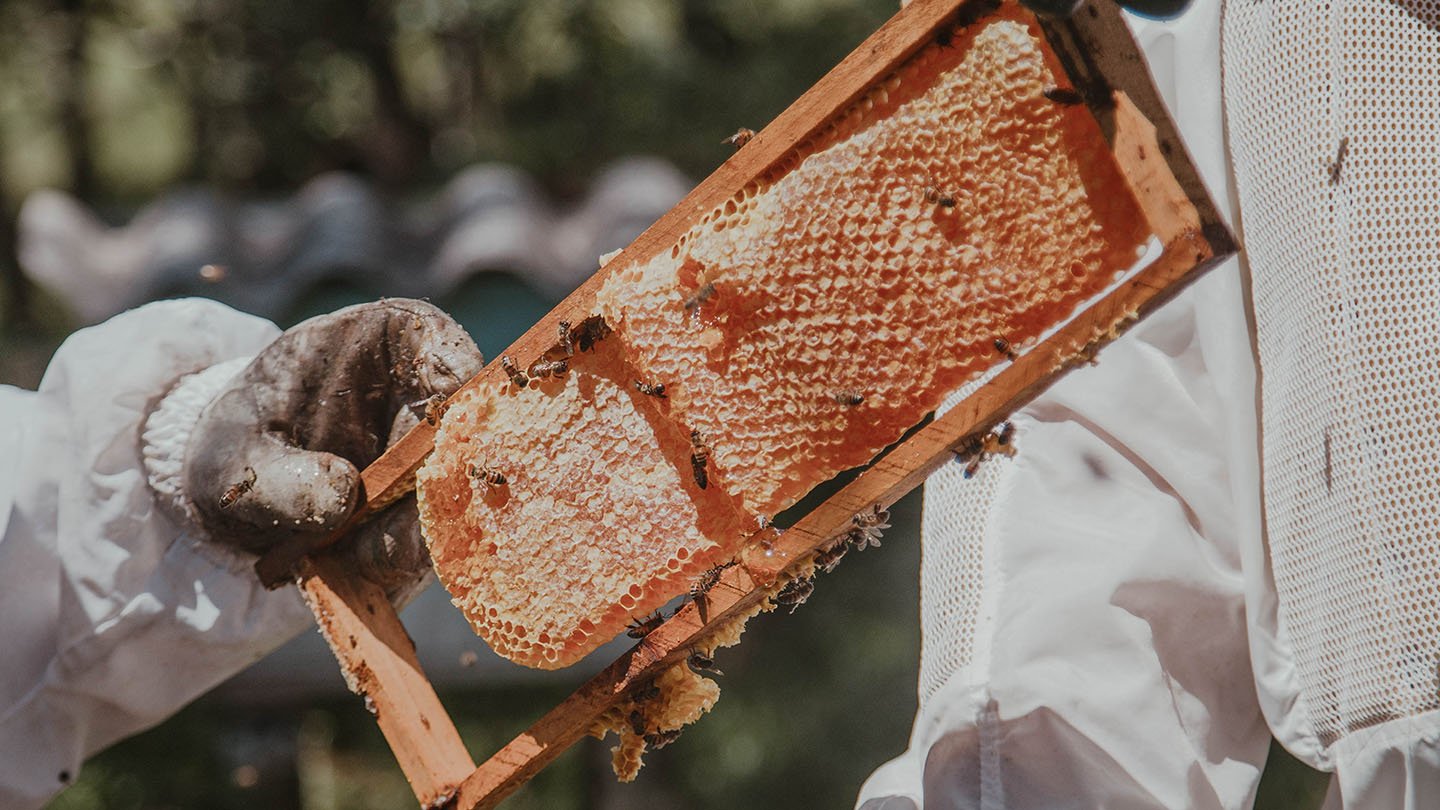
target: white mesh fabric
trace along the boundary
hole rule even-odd
[[[1440,484],[1440,186],[1440,2],[1231,0],[1226,7],[1223,36],[1224,92],[1245,245],[1251,267],[1261,369],[1264,476],[1268,537],[1282,624],[1294,644],[1299,693],[1317,737],[1326,746],[1354,730],[1440,708]]]
[[[932,475],[925,485],[922,523],[921,614],[922,644],[919,684],[919,701],[922,706],[956,673],[974,664],[985,589],[985,538],[999,479],[1000,465],[1008,462],[1003,456],[986,460],[971,479],[964,479],[965,462],[951,462]],[[948,397],[939,410],[940,414],[948,410],[979,386],[977,381]]]

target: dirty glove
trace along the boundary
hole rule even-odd
[[[359,471],[420,420],[433,396],[447,396],[482,368],[480,352],[462,328],[437,308],[421,301],[393,299],[348,308],[304,322],[283,334],[241,370],[210,369],[225,380],[193,426],[180,469],[177,504],[209,540],[255,555],[296,536],[318,541],[343,523],[358,503]],[[413,494],[383,511],[355,532],[352,548],[360,573],[394,595],[422,579],[430,565],[421,537]],[[168,396],[163,408],[185,394]],[[191,387],[206,387],[199,379]]]

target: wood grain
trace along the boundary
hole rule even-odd
[[[868,467],[857,478],[781,534],[767,557],[754,556],[726,571],[705,599],[704,620],[697,604],[691,602],[476,769],[461,786],[456,805],[464,810],[492,808],[587,733],[601,715],[630,691],[676,661],[713,630],[765,600],[774,584],[852,526],[852,516],[875,507],[888,507],[924,481],[935,470],[952,459],[971,438],[982,435],[1071,370],[1093,358],[1096,351],[1221,258],[1205,236],[1201,216],[1169,172],[1150,123],[1123,94],[1113,96],[1116,157],[1156,232],[1169,235],[1161,256],[1038,345],[1027,352],[968,397]]]
[[[1114,154],[1164,248],[1160,257],[1017,360],[957,406],[911,436],[779,537],[770,557],[728,570],[706,598],[705,620],[692,602],[476,769],[415,660],[412,646],[379,590],[348,579],[339,565],[307,547],[280,548],[256,564],[263,581],[282,584],[299,569],[302,586],[349,680],[373,701],[381,726],[423,805],[492,808],[587,732],[602,712],[624,698],[627,691],[673,662],[720,623],[756,605],[776,581],[850,526],[852,515],[875,506],[887,506],[921,483],[972,437],[984,433],[1212,265],[1235,250],[1235,243],[1209,200],[1117,10],[1092,3],[1076,20],[1043,23],[1055,60],[1085,96],[1111,143]],[[560,319],[577,323],[592,313],[595,293],[609,275],[668,248],[703,215],[757,177],[932,38],[940,27],[990,5],[982,0],[914,0],[619,255],[506,350],[523,367],[553,344]],[[349,524],[329,539],[336,541],[373,511],[413,487],[414,472],[433,448],[435,428],[422,423],[362,473],[365,501]],[[497,359],[466,386],[500,382],[504,378]]]
[[[453,724],[421,668],[412,642],[382,588],[354,575],[339,558],[324,554],[303,560],[297,582],[352,691],[362,696],[387,740],[422,807],[441,806],[452,800],[457,788],[475,767]]]

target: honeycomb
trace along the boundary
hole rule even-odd
[[[944,395],[1003,359],[1002,347],[1028,345],[1134,263],[1149,232],[1088,108],[1068,103],[1035,27],[1013,3],[936,41],[677,240],[672,249],[613,273],[597,292],[596,307],[615,333],[572,359],[570,373],[524,385],[492,384],[463,391],[444,414],[434,453],[417,476],[423,526],[439,576],[474,626],[499,654],[545,669],[567,665],[688,588],[698,574],[741,553],[756,533],[756,516],[776,515],[833,474],[867,462],[937,406]],[[643,745],[622,736],[623,759],[637,761]],[[642,393],[635,384],[664,385],[664,397]]]
[[[733,555],[747,536],[745,519],[732,498],[716,487],[699,488],[691,476],[689,438],[662,416],[654,400],[637,392],[615,341],[601,341],[592,352],[571,358],[571,372],[518,389],[510,383],[468,389],[456,396],[443,418],[434,452],[417,476],[421,517],[435,567],[450,594],[478,632],[496,652],[519,663],[544,668],[567,666],[687,588],[697,575]],[[485,472],[500,473],[503,485],[486,479]]]
[[[1136,259],[1149,231],[1086,106],[1053,102],[1044,92],[1058,85],[1035,31],[1007,6],[995,19],[955,31],[948,45],[930,44],[824,131],[686,232],[670,251],[611,276],[598,295],[598,306],[643,378],[665,384],[674,419],[708,438],[713,477],[757,514],[776,515],[833,474],[869,461],[939,404],[943,396],[999,360],[996,338],[1020,348],[1112,283]]]

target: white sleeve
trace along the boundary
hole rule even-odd
[[[242,363],[279,335],[274,325],[202,299],[154,303],[74,334],[56,353],[37,393],[0,386],[0,635],[7,647],[0,659],[0,808],[36,808],[75,777],[84,758],[119,739],[153,725],[307,626],[308,614],[292,588],[268,593],[258,586],[243,559],[193,540],[165,515],[146,480],[141,435],[145,417],[181,378],[228,360]],[[182,452],[181,442],[150,453]]]
[[[925,493],[920,704],[907,752],[870,776],[857,803],[865,810],[941,808],[1251,807],[1269,745],[1249,663],[1241,550],[1261,543],[1253,356],[1238,263],[1231,260],[1102,352],[1098,367],[1076,371],[1015,417],[1017,456],[987,460],[969,481],[954,464],[929,479]],[[1199,1],[1179,22],[1135,25],[1156,81],[1218,203],[1228,200],[1218,78],[1218,2]]]
[[[1275,2],[1228,4],[1224,32],[1224,91],[1235,177],[1251,274],[1262,380],[1264,483],[1268,545],[1249,548],[1245,566],[1250,593],[1251,648],[1263,708],[1278,740],[1313,767],[1335,771],[1330,804],[1356,808],[1426,808],[1440,805],[1440,490],[1437,486],[1440,364],[1440,239],[1440,5],[1359,0],[1343,3]]]

